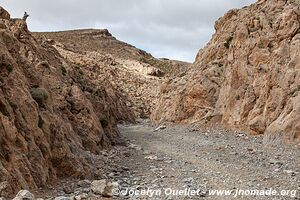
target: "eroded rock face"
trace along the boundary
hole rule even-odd
[[[20,189],[40,187],[59,178],[66,177],[76,177],[93,176],[93,166],[88,156],[87,151],[97,154],[102,149],[121,142],[116,125],[118,120],[134,121],[133,113],[127,107],[122,95],[108,82],[97,85],[88,79],[87,75],[68,62],[52,47],[46,43],[40,44],[31,35],[25,22],[19,19],[11,19],[4,9],[0,8],[0,88],[0,196],[8,196]]]
[[[156,109],[151,116],[154,121],[168,121],[189,123],[194,122],[207,122],[214,119],[219,119],[221,123],[233,128],[243,129],[256,134],[265,134],[265,143],[300,141],[300,53],[300,0],[277,0],[265,1],[261,0],[254,4],[239,10],[231,10],[215,23],[216,32],[206,47],[199,52],[193,65],[184,76],[166,84],[161,89],[161,98]]]
[[[0,19],[4,19],[9,20],[10,19],[10,15],[6,10],[1,7],[0,8]]]
[[[186,69],[189,63],[182,62],[163,59],[156,59],[150,54],[114,38],[107,30],[87,29],[82,30],[53,32],[45,33],[33,33],[37,38],[45,41],[57,49],[60,54],[75,65],[80,67],[84,74],[88,74],[90,80],[97,84],[109,81],[114,87],[119,89],[124,96],[127,105],[134,113],[137,118],[149,118],[151,112],[155,107],[155,103],[159,96],[159,86],[164,83],[167,78],[180,75],[180,73]]]

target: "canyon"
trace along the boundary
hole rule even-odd
[[[0,7],[0,190],[0,197],[23,199],[36,199],[28,190],[32,191],[35,195],[47,199],[91,199],[113,198],[112,189],[155,185],[152,187],[163,189],[168,183],[180,188],[183,181],[187,185],[200,186],[202,181],[206,183],[200,196],[209,199],[219,199],[207,196],[210,187],[236,186],[245,187],[264,184],[271,188],[274,184],[279,189],[299,189],[299,184],[300,106],[300,0],[259,0],[255,4],[239,9],[232,9],[215,22],[215,33],[205,47],[199,51],[193,63],[154,57],[149,53],[117,39],[106,29],[86,29],[52,32],[29,32],[25,20],[12,18],[4,8]],[[233,166],[239,171],[239,177],[230,171]],[[226,179],[229,184],[220,184],[221,179]],[[167,172],[162,169],[176,169],[175,172]],[[195,174],[202,173],[198,180]],[[114,196],[120,200],[124,197]]]

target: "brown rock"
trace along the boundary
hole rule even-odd
[[[1,17],[9,21],[7,29],[1,30],[0,37],[0,166],[0,182],[9,183],[0,188],[0,194],[7,198],[22,188],[35,188],[44,186],[51,181],[55,182],[58,178],[71,177],[75,178],[92,177],[96,171],[87,152],[98,153],[104,148],[122,142],[116,125],[119,120],[134,121],[133,113],[127,107],[123,96],[107,82],[94,82],[88,78],[89,71],[82,72],[79,68],[69,63],[51,46],[46,43],[40,43],[36,41],[28,30],[25,21],[18,19],[9,19],[9,15],[1,8]]]
[[[164,83],[166,77],[171,76],[177,76],[189,66],[188,63],[163,59],[157,59],[148,53],[116,39],[106,30],[86,29],[81,30],[65,31],[58,32],[40,33],[33,34],[38,38],[44,38],[47,42],[48,40],[57,41],[52,44],[62,56],[79,67],[83,74],[87,75],[89,80],[93,80],[96,85],[109,83],[106,88],[114,87],[122,93],[127,106],[132,110],[137,118],[149,118],[151,111],[155,107],[155,103],[158,98],[159,86]]]
[[[184,77],[176,79],[163,89],[157,108],[152,114],[151,119],[158,122],[165,121],[190,123],[195,122],[206,123],[218,116],[219,122],[231,128],[244,129],[252,133],[265,134],[265,143],[292,142],[299,142],[300,101],[300,76],[298,72],[300,68],[300,35],[299,31],[300,21],[299,1],[260,1],[252,5],[239,10],[231,10],[223,17],[218,20],[215,25],[216,32],[205,48],[199,51],[195,62]]]
[[[4,19],[9,20],[10,19],[10,15],[5,9],[0,6],[0,19]]]

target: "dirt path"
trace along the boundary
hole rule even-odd
[[[64,180],[59,185],[34,192],[36,196],[54,200],[92,200],[111,199],[113,198],[104,198],[96,194],[91,186],[96,180],[106,180],[117,185],[113,191],[114,195],[113,199],[136,199],[162,200],[200,199],[215,199],[219,200],[244,199],[263,199],[270,200],[293,199],[300,199],[300,150],[292,147],[264,147],[261,136],[248,136],[244,133],[232,132],[221,130],[210,131],[201,129],[191,125],[164,127],[157,130],[146,122],[141,120],[139,124],[118,126],[127,143],[127,146],[117,146],[110,150],[104,150],[99,156],[89,153],[96,170],[97,176],[92,177],[88,180]],[[269,194],[270,192],[279,194],[270,196],[262,196],[263,193]],[[249,195],[250,189],[260,195]]]
[[[121,191],[125,191],[129,188],[133,191],[148,191],[147,195],[123,196],[119,199],[129,198],[134,199],[224,199],[295,199],[299,199],[300,179],[300,166],[299,149],[285,148],[267,148],[263,146],[261,137],[248,136],[243,133],[237,133],[222,131],[215,131],[201,130],[192,126],[175,126],[157,130],[143,122],[136,125],[123,125],[119,126],[121,132],[129,141],[131,149],[127,159],[119,159],[119,164],[125,166],[128,170],[133,172],[130,177],[121,177]],[[246,196],[241,194],[247,194],[248,190],[259,190],[260,194],[263,192],[270,192],[270,188],[275,191],[284,193],[286,195],[262,196]],[[199,196],[194,195],[186,196],[187,192],[183,195],[162,195],[171,192],[180,192],[180,190],[187,190],[190,189],[189,194],[195,191]],[[233,190],[232,195],[223,195],[220,196],[209,194],[215,190]],[[238,190],[236,189],[241,189],[240,194],[235,198],[233,195]],[[122,183],[122,178],[128,178],[129,183]],[[157,195],[151,195],[151,192],[156,192]],[[198,188],[201,192],[197,191]]]

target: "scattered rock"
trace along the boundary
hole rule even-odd
[[[73,192],[73,188],[70,186],[65,186],[64,185],[63,190],[65,193],[66,194],[71,194]]]
[[[80,181],[76,184],[80,187],[87,188],[91,186],[91,181],[87,180],[82,180]]]
[[[296,174],[299,174],[295,171],[291,170],[284,170],[282,171],[290,175],[291,176],[296,176]]]
[[[139,151],[143,150],[143,148],[141,146],[134,144],[131,143],[131,145],[130,143],[128,147],[136,150]]]
[[[116,182],[109,182],[106,180],[96,180],[91,183],[91,189],[94,194],[98,195],[102,195],[104,197],[111,197],[113,196],[113,192],[112,194],[114,188],[118,188],[119,186],[120,185]]]
[[[94,194],[98,195],[102,195],[105,189],[107,184],[107,180],[95,180],[97,181],[93,181],[91,184],[91,189]]]
[[[6,181],[2,182],[0,184],[0,196],[6,194],[4,193],[8,194],[9,193],[8,189],[9,191],[10,186],[8,182]]]
[[[61,197],[57,197],[53,200],[74,200],[74,197],[70,197],[60,196]]]
[[[280,160],[270,159],[270,164],[275,165],[283,165],[283,162],[279,161]]]
[[[158,157],[154,155],[148,155],[150,156],[146,156],[145,159],[150,160],[158,160]]]
[[[167,127],[163,125],[162,125],[158,127],[153,131],[155,132],[161,130],[168,128]]]

